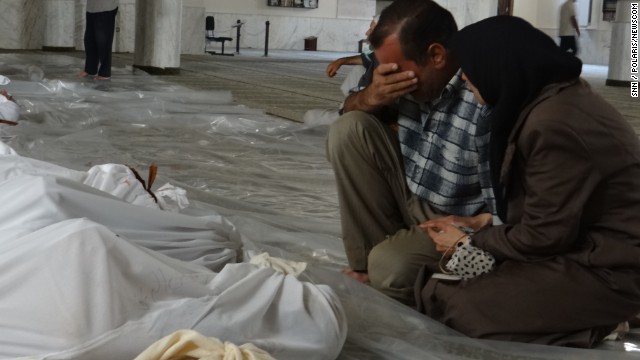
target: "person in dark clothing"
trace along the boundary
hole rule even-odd
[[[86,55],[84,70],[80,74],[81,77],[93,76],[97,80],[110,80],[111,74],[112,50],[115,27],[115,20],[118,9],[118,0],[87,0],[86,19],[86,25],[84,37],[84,43]]]

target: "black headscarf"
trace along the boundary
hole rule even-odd
[[[450,50],[460,63],[463,72],[480,93],[492,110],[490,118],[491,138],[489,149],[489,159],[492,185],[494,189],[498,215],[505,220],[506,210],[503,185],[500,181],[500,171],[506,148],[509,135],[523,109],[538,96],[543,88],[551,83],[567,81],[577,78],[581,74],[582,63],[578,58],[561,50],[551,38],[521,18],[509,16],[497,16],[477,22],[462,29],[455,35],[450,46]]]

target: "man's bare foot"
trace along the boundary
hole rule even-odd
[[[78,76],[82,78],[90,76],[90,74],[85,71],[82,71]]]
[[[110,77],[97,76],[93,79],[97,80],[101,80],[102,81],[106,80],[110,80]]]
[[[342,273],[348,276],[357,281],[365,284],[369,282],[369,278],[367,272],[353,271],[355,270],[349,269],[348,268],[343,270],[342,269]]]

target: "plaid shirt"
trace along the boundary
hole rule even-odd
[[[399,139],[404,162],[406,179],[410,190],[433,207],[445,213],[460,216],[470,216],[489,211],[495,214],[493,192],[490,185],[487,153],[488,149],[489,132],[486,107],[477,104],[471,91],[466,87],[459,71],[446,86],[439,98],[430,103],[418,103],[407,97],[401,98],[399,102]],[[477,125],[485,125],[481,130]]]

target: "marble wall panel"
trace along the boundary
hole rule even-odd
[[[305,18],[287,19],[283,17],[270,17],[269,47],[275,49],[291,49],[304,50],[304,38],[316,35],[310,32],[310,24],[313,20]],[[242,48],[242,42],[240,44]]]
[[[43,1],[29,0],[31,1],[0,0],[0,31],[2,31],[2,37],[0,37],[0,48],[11,49],[40,49],[43,44],[43,40],[45,21],[45,5]]]
[[[86,9],[86,0],[75,0],[74,16],[75,20],[74,33],[75,48],[79,50],[84,50],[84,35],[86,23],[86,15],[85,17]]]
[[[584,64],[603,65],[607,65],[609,62],[609,54],[611,46],[611,30],[609,27],[604,29],[584,29],[581,31],[581,35],[578,39],[578,56]],[[552,29],[539,29],[552,38],[559,45],[558,29],[554,28]]]
[[[202,6],[197,7],[191,6],[183,6],[182,24],[181,31],[181,54],[202,54],[204,50],[205,20],[205,8]]]
[[[631,27],[629,22],[616,22],[613,27],[612,32],[613,36],[612,37],[611,48],[615,50],[610,53],[610,62],[608,72],[608,79],[622,81],[630,81],[631,56],[630,45],[631,37],[630,33]]]
[[[451,12],[459,28],[469,25],[483,19],[497,14],[497,0],[436,0],[437,3]]]
[[[609,63],[609,56],[611,47],[612,31],[609,27],[608,29],[586,30],[584,32],[588,35],[589,41],[583,42],[584,53],[583,62],[587,64],[608,65]]]
[[[40,1],[24,1],[24,11],[22,15],[23,22],[21,30],[22,38],[22,42],[27,49],[41,49],[43,42],[43,34],[45,22],[46,21],[45,17],[44,2]]]
[[[318,37],[318,50],[354,52],[358,52],[358,41],[366,38],[366,32],[368,29],[372,18],[368,18],[364,20],[351,20],[347,22],[337,19],[326,19],[321,22],[314,22],[310,24],[311,33]]]
[[[612,25],[611,49],[609,61],[608,80],[623,81],[630,81],[631,57],[631,20],[631,3],[634,2],[637,8],[637,1],[621,0],[617,2],[616,11],[616,17]],[[637,38],[637,26],[636,28],[636,40]]]
[[[227,14],[210,13],[206,15],[211,15],[215,17],[216,23],[215,35],[218,36],[230,37],[234,40],[226,45],[235,49],[236,45],[238,32],[237,21],[240,20],[242,24],[239,28],[240,30],[240,47],[253,48],[264,48],[266,29],[266,23],[270,18],[270,34],[284,31],[288,28],[296,28],[300,23],[296,21],[292,21],[287,27],[281,27],[282,24],[277,21],[273,21],[274,16],[258,15],[249,15]],[[272,49],[275,40],[271,35],[269,45]],[[288,46],[286,44],[278,46]],[[282,42],[278,41],[279,45]]]
[[[181,25],[180,52],[198,54],[204,46],[204,15],[214,15],[216,19],[216,35],[232,37],[233,41],[225,45],[232,49],[236,47],[236,22],[239,18],[244,24],[241,28],[240,48],[264,48],[266,21],[270,21],[269,49],[304,49],[304,37],[317,36],[317,50],[348,52],[357,51],[358,40],[362,39],[369,23],[369,17],[357,18],[340,18],[348,13],[356,17],[355,11],[364,5],[365,10],[370,2],[378,12],[391,1],[358,0],[351,4],[341,1],[338,5],[344,13],[334,18],[305,17],[303,13],[299,15],[273,15],[225,13],[202,13],[202,0],[184,0]],[[0,48],[11,49],[40,49],[45,43],[45,28],[49,24],[46,5],[49,1],[58,2],[65,12],[74,13],[73,39],[76,49],[84,49],[83,40],[85,21],[85,0],[0,0],[0,29],[4,35],[0,39]],[[583,31],[579,40],[581,47],[580,58],[587,64],[608,64],[611,44],[611,25],[593,17],[591,26]],[[498,0],[435,0],[451,11],[460,28],[464,26],[495,14]],[[137,0],[121,0],[116,23],[117,28],[114,40],[114,52],[134,52],[136,22],[135,9]],[[67,34],[46,40],[52,44],[66,44],[69,38]],[[557,28],[541,29],[557,41]],[[63,21],[67,15],[54,15]],[[74,4],[74,10],[69,9],[69,2]]]
[[[362,19],[371,19],[376,13],[376,1],[372,0],[338,0],[337,7],[337,18]]]
[[[348,52],[357,52],[357,42],[365,37],[365,33],[369,26],[370,19],[337,19],[255,15],[207,13],[216,17],[216,36],[229,36],[234,38],[233,46],[235,46],[236,36],[235,28],[231,28],[239,18],[244,24],[241,29],[240,48],[264,48],[266,27],[265,22],[270,21],[269,34],[269,49],[304,50],[304,38],[312,36],[317,36],[317,50]]]
[[[216,35],[221,36],[229,36],[235,38],[235,32],[230,31],[230,27],[238,18],[245,22],[242,28],[240,47],[264,48],[264,21],[270,20],[269,48],[280,49],[300,50],[304,49],[304,38],[310,36],[317,36],[317,50],[348,52],[356,52],[358,47],[358,40],[365,38],[364,33],[368,28],[371,17],[365,15],[358,18],[340,18],[340,12],[337,18],[316,18],[281,16],[267,16],[221,13],[212,13],[216,18]],[[438,0],[440,4],[450,10],[461,27],[495,14],[497,10],[497,0]],[[357,8],[364,8],[363,13],[375,14],[377,2],[368,0],[362,0],[349,5],[338,2],[338,8],[343,10],[343,16],[353,13]]]
[[[270,21],[269,35],[270,33],[269,44],[269,48],[273,48],[275,39],[271,35],[275,32],[280,31],[277,21],[273,21],[273,16],[257,15],[249,15],[237,16],[232,15],[228,16],[216,16],[216,18],[220,17],[221,25],[215,33],[223,36],[227,36],[233,38],[231,45],[234,49],[236,48],[238,27],[231,27],[237,24],[237,20],[241,20],[242,25],[240,28],[240,47],[255,48],[259,48],[264,49],[265,44],[266,26],[266,22]]]
[[[117,17],[116,18],[116,27],[113,48],[115,52],[134,52],[135,48],[135,29],[136,19],[135,0],[120,0]]]
[[[18,49],[23,48],[22,39],[22,34],[20,30],[23,26],[23,18],[24,6],[21,2],[10,0],[0,0],[0,5],[3,10],[0,14],[0,29],[3,35],[0,39],[0,48],[9,49]]]
[[[44,33],[43,46],[47,47],[66,48],[73,48],[75,44],[74,30],[75,24],[75,0],[44,0],[45,10],[45,15]]]

